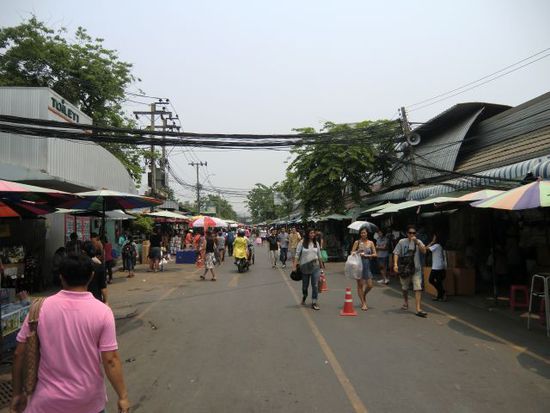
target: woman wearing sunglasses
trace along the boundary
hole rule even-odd
[[[408,290],[412,281],[415,294],[416,315],[423,318],[427,317],[427,313],[421,309],[422,283],[420,254],[426,254],[426,247],[422,242],[416,238],[416,228],[410,225],[407,230],[407,238],[401,239],[397,244],[393,252],[393,262],[394,272],[399,274],[404,302],[401,308],[408,311]]]

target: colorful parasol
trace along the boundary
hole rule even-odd
[[[509,210],[520,210],[531,209],[550,206],[550,181],[544,181],[540,180],[510,190],[487,199],[475,202],[471,204],[475,208],[489,208]]]
[[[5,180],[0,180],[0,200],[10,200],[21,201],[21,200],[37,202],[47,202],[49,206],[56,206],[68,200],[76,198],[74,194],[47,188],[19,183]]]
[[[226,227],[228,226],[227,222],[221,219],[215,217],[203,216],[197,216],[192,219],[191,223],[191,227],[196,228],[200,228],[202,227],[207,228]]]
[[[30,201],[24,201],[0,200],[0,218],[35,218],[38,216],[45,215],[54,212],[56,209],[45,204],[37,203]]]
[[[460,201],[473,201],[484,200],[503,193],[504,191],[500,190],[496,190],[484,189],[485,190],[481,190],[466,194],[458,198],[456,198]]]
[[[150,197],[108,190],[101,190],[97,191],[83,192],[76,194],[79,198],[63,203],[61,207],[69,209],[95,210],[100,211],[108,211],[120,209],[125,210],[140,208],[145,208],[162,204],[163,201]]]

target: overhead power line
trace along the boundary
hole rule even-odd
[[[419,110],[461,94],[491,82],[500,78],[537,62],[550,56],[549,47],[530,56],[520,60],[499,70],[446,92],[437,95],[427,99],[412,104],[406,107],[410,112]],[[531,60],[534,58],[543,54],[545,54],[537,59]],[[526,62],[528,63],[521,64],[521,63]]]

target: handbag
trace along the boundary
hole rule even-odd
[[[322,249],[321,252],[321,258],[323,262],[328,262],[328,258],[329,259],[327,251],[324,249]]]
[[[302,250],[300,250],[300,253],[298,258],[298,262],[296,266],[296,270],[292,271],[290,274],[290,278],[295,281],[302,281],[303,277],[303,275],[300,268],[300,262],[302,254]]]
[[[319,279],[318,286],[318,292],[321,293],[326,289],[326,279],[325,275],[321,274]]]
[[[27,395],[31,395],[34,391],[37,383],[38,375],[38,370],[40,358],[40,345],[37,330],[39,319],[40,310],[46,298],[42,297],[34,300],[29,310],[28,321],[30,332],[27,338],[25,349],[24,366],[23,370],[24,374],[24,390]]]
[[[290,278],[294,281],[302,281],[303,277],[302,273],[300,269],[299,265],[297,265],[296,270],[291,272],[290,274]]]
[[[400,277],[405,278],[412,276],[416,271],[415,265],[414,258],[416,252],[416,248],[408,251],[407,255],[398,258],[398,268]]]

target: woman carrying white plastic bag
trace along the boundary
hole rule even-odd
[[[360,256],[354,253],[349,255],[345,264],[344,272],[347,277],[354,280],[358,280],[361,279],[362,273],[362,261]]]

